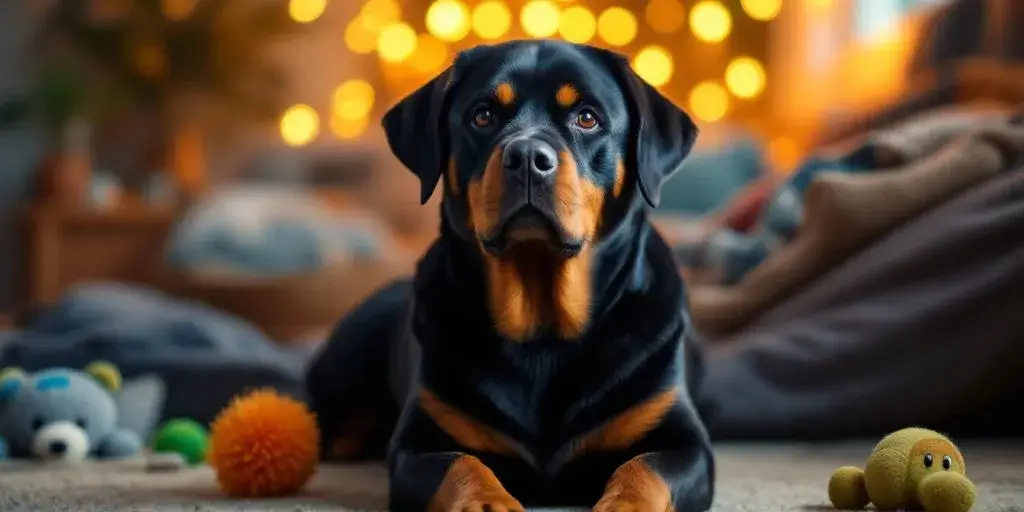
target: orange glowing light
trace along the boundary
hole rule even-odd
[[[623,46],[633,41],[637,35],[638,27],[638,23],[636,17],[628,10],[622,7],[613,6],[606,9],[599,16],[597,22],[597,33],[606,43],[612,46]]]

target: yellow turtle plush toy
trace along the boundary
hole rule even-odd
[[[957,447],[946,437],[934,431],[921,428],[906,428],[888,435],[875,446],[863,470],[849,466],[840,468],[833,473],[829,481],[828,492],[831,503],[838,509],[845,510],[863,509],[869,502],[880,510],[924,510],[928,512],[967,512],[974,504],[976,493],[974,484],[967,479],[963,456]]]

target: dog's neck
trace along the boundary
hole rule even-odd
[[[438,302],[427,307],[447,309],[441,302],[449,298],[474,297],[471,304],[457,299],[459,311],[451,311],[461,318],[485,319],[487,323],[477,326],[474,331],[486,329],[507,340],[522,341],[550,338],[576,340],[584,336],[595,320],[606,314],[622,296],[633,294],[649,295],[651,285],[664,288],[670,302],[682,297],[681,283],[652,283],[648,251],[653,237],[658,237],[643,211],[639,209],[626,215],[617,229],[611,230],[596,244],[568,264],[533,264],[529,274],[524,274],[514,261],[498,261],[485,253],[442,221],[441,235],[419,265],[416,278],[418,290],[432,289],[428,294],[418,296],[435,298]]]

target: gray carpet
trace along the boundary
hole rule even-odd
[[[310,511],[383,510],[386,502],[384,471],[379,465],[324,466],[302,495],[285,499],[254,501],[229,500],[218,496],[213,473],[207,468],[162,474],[146,473],[139,462],[97,464],[75,468],[59,468],[28,464],[0,465],[0,511],[79,511],[92,510],[115,511]],[[718,448],[718,487],[714,510],[723,512],[756,511],[787,511],[806,512],[829,510],[826,491],[827,481],[832,470],[841,465],[862,465],[872,443],[852,443],[840,445],[776,445],[722,446]],[[969,477],[977,484],[980,496],[975,510],[987,512],[1024,511],[1024,449],[1019,446],[968,446],[964,448]]]

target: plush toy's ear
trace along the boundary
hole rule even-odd
[[[419,178],[421,186],[421,204],[425,204],[431,196],[448,162],[450,150],[450,143],[446,120],[453,91],[461,69],[467,60],[464,54],[460,54],[449,68],[389,109],[383,117],[382,122],[391,151],[405,166]]]
[[[616,78],[629,104],[632,124],[630,128],[631,154],[626,156],[627,170],[631,168],[637,177],[642,195],[652,208],[659,204],[661,187],[664,181],[676,171],[693,147],[699,130],[689,115],[637,75],[632,69],[627,58],[620,54],[601,49],[600,53]]]
[[[25,373],[21,368],[15,367],[8,367],[0,371],[0,403],[11,397],[19,391],[24,383],[27,377]]]
[[[88,365],[84,371],[92,377],[109,391],[113,392],[121,389],[122,377],[120,372],[115,365],[104,361],[97,361]]]

